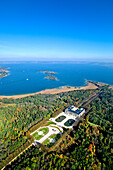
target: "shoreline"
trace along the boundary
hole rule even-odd
[[[22,98],[30,96],[33,96],[39,94],[57,94],[58,93],[71,91],[78,90],[83,90],[96,89],[99,87],[97,86],[92,82],[87,82],[87,85],[86,86],[78,87],[73,87],[63,86],[63,88],[61,89],[53,88],[55,89],[46,89],[35,93],[23,94],[19,95],[5,96],[0,96],[0,99],[5,99],[3,98],[12,99],[10,98],[15,99]],[[100,82],[99,84],[101,85]]]

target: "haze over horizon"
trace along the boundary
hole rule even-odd
[[[32,0],[15,1],[15,0],[0,1],[0,14],[1,18],[0,27],[0,60],[2,61],[15,60],[13,61],[24,60],[60,60],[67,60],[65,61],[74,60],[82,60],[107,61],[113,60],[113,9],[113,1],[111,0],[98,1],[82,0],[78,1],[78,0]]]

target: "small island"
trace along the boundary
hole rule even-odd
[[[57,72],[51,71],[40,71],[40,73],[51,74],[57,74]]]
[[[48,75],[44,78],[47,79],[54,80],[58,80],[57,77],[56,77],[52,75]]]
[[[57,74],[57,72],[51,71],[40,71],[40,73],[49,74],[44,78],[47,79],[54,80],[58,80],[57,77],[56,77],[51,74]]]
[[[9,71],[6,69],[10,69],[7,67],[0,67],[0,78],[1,78],[5,77],[9,75]]]

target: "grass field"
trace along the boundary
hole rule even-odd
[[[69,119],[63,124],[68,127],[68,126],[72,126],[72,124],[76,121],[73,119]]]
[[[54,145],[54,143],[50,143],[50,139],[55,138],[56,138],[57,135],[55,134],[53,135],[51,135],[48,140],[47,138],[43,143],[45,145],[49,147],[49,146]]]
[[[56,142],[61,136],[59,135],[61,134],[54,134],[50,136],[49,139],[47,139],[42,143],[48,147],[50,147],[54,145],[54,143],[50,143],[50,139],[53,139],[51,138],[55,139]]]
[[[47,122],[47,125],[45,126],[48,126],[52,124],[54,125],[57,124],[51,121]]]
[[[50,145],[50,140],[48,139],[47,139],[42,143],[47,146],[49,143]]]
[[[38,132],[36,132],[33,134],[31,135],[37,140],[39,140],[50,131],[49,130],[47,127],[43,127],[45,128],[41,128]],[[43,133],[44,134],[40,135],[37,133],[42,131]]]
[[[60,128],[57,127],[53,125],[50,126],[56,128],[61,132]]]
[[[67,117],[63,115],[62,115],[56,119],[54,120],[57,122],[61,122]]]
[[[40,140],[43,136],[44,135],[39,135],[37,131],[36,134],[35,132],[32,136],[37,140]]]
[[[49,131],[50,130],[46,127],[42,128],[38,131],[42,131],[45,136]]]
[[[56,138],[57,134],[54,134],[49,137],[50,138]]]

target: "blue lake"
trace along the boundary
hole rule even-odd
[[[47,89],[56,88],[60,87],[61,86],[84,86],[85,84],[85,79],[95,81],[106,83],[113,85],[113,68],[111,67],[104,66],[100,65],[86,64],[63,63],[46,63],[40,62],[42,63],[26,63],[6,64],[0,64],[0,66],[5,66],[10,67],[9,72],[10,70],[10,75],[1,79],[0,80],[0,95],[12,95],[23,94],[32,93]],[[41,73],[39,72],[40,70],[47,71],[45,70],[53,71],[57,72],[56,77],[57,77],[59,81],[45,79],[46,74]],[[26,78],[27,79],[29,80],[27,82]]]

